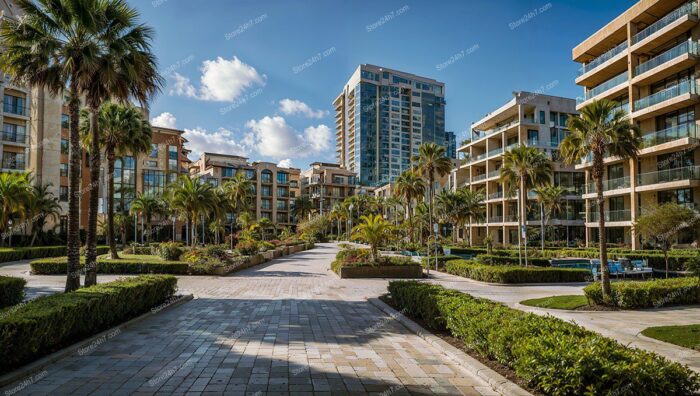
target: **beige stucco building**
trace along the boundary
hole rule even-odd
[[[471,125],[471,138],[461,143],[457,150],[462,158],[460,164],[452,171],[450,184],[454,189],[466,187],[472,190],[482,191],[485,196],[486,213],[484,218],[470,225],[471,230],[468,234],[472,243],[480,243],[489,233],[497,244],[509,245],[518,243],[518,195],[509,196],[504,185],[499,179],[499,170],[503,164],[503,153],[520,145],[535,147],[546,153],[555,163],[552,183],[566,188],[569,193],[565,198],[565,210],[549,223],[557,228],[558,239],[565,240],[572,244],[584,238],[581,195],[584,175],[570,166],[564,166],[559,159],[558,146],[567,133],[566,128],[567,119],[576,115],[575,100],[536,93],[522,91],[513,93],[513,98],[505,104]],[[534,195],[529,193],[527,227],[540,227],[540,209],[534,202]],[[466,237],[464,230],[460,230],[460,237]]]
[[[595,100],[606,99],[614,100],[628,113],[632,122],[639,127],[643,136],[643,145],[638,158],[624,160],[609,156],[605,158],[604,186],[607,241],[627,244],[637,249],[641,246],[639,237],[635,235],[631,226],[649,204],[674,201],[696,208],[700,198],[700,150],[698,144],[696,115],[699,108],[697,65],[699,53],[700,27],[698,23],[698,0],[642,0],[633,6],[574,48],[572,54],[573,60],[582,64],[576,83],[584,88],[584,96],[579,99],[578,110]],[[590,158],[586,158],[576,168],[586,170],[586,236],[589,243],[597,240],[597,212],[594,205],[595,189],[590,176]],[[698,227],[689,227],[681,232],[678,239],[679,244],[697,243]]]
[[[322,214],[331,210],[336,204],[341,202],[348,197],[355,194],[356,186],[356,174],[349,170],[341,167],[337,164],[320,162],[315,162],[310,164],[311,167],[301,172],[301,191],[302,195],[308,196],[314,204],[315,211]]]

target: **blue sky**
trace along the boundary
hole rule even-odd
[[[547,94],[575,97],[583,92],[574,83],[577,66],[571,59],[571,49],[635,2],[631,0],[580,0],[542,1],[520,0],[378,1],[202,0],[141,0],[132,2],[141,12],[143,20],[156,30],[154,48],[162,72],[167,78],[167,85],[151,106],[151,115],[158,124],[184,129],[195,154],[204,151],[244,154],[254,160],[263,160],[305,168],[312,160],[335,161],[335,135],[332,102],[359,63],[370,63],[434,78],[446,84],[446,126],[463,138],[471,123],[509,100],[513,91],[545,89]]]

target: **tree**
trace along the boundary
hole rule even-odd
[[[272,222],[269,218],[263,217],[258,221],[258,225],[260,229],[262,235],[261,235],[263,240],[266,240],[267,230],[268,230],[273,227],[273,223]]]
[[[24,210],[25,216],[31,223],[31,237],[30,246],[33,246],[38,236],[43,230],[45,226],[47,218],[51,218],[54,222],[58,218],[61,209],[58,198],[48,189],[53,185],[49,183],[41,185],[34,185],[29,192]]]
[[[312,202],[308,196],[299,196],[294,202],[292,206],[292,214],[300,221],[308,217],[310,220],[310,215],[314,207]]]
[[[16,82],[33,88],[44,89],[54,96],[62,95],[67,86],[70,123],[68,228],[67,249],[68,262],[65,291],[70,292],[80,288],[79,260],[80,250],[79,225],[80,172],[81,155],[78,123],[79,119],[80,97],[86,93],[87,84],[94,75],[101,49],[100,35],[104,27],[104,7],[98,7],[99,0],[68,0],[36,3],[31,0],[14,0],[24,17],[18,19],[3,18],[0,28],[0,39],[5,47],[0,56],[0,69],[12,75]]]
[[[560,149],[563,161],[567,164],[574,164],[589,155],[593,156],[590,174],[595,183],[597,195],[596,201],[598,212],[598,228],[600,251],[602,289],[603,299],[609,299],[611,291],[607,258],[607,246],[605,238],[605,214],[603,190],[604,164],[604,158],[606,154],[619,157],[623,159],[635,158],[641,145],[641,139],[638,128],[632,124],[624,110],[619,109],[617,103],[607,100],[602,100],[593,102],[582,109],[580,117],[569,117],[567,124],[570,134],[561,142]]]
[[[11,237],[17,226],[14,228],[9,226],[11,219],[26,218],[26,205],[30,198],[31,191],[29,175],[24,173],[0,173],[0,229],[2,232],[2,237],[0,240],[0,245],[4,246],[6,237]]]
[[[671,243],[675,238],[679,232],[691,226],[700,219],[700,215],[692,209],[686,206],[671,202],[660,205],[655,205],[645,208],[644,212],[636,220],[633,227],[636,233],[651,241],[663,251],[664,255],[666,270],[666,278],[668,278],[669,272],[668,250],[670,249]]]
[[[525,223],[527,215],[526,211],[527,191],[532,188],[550,182],[553,174],[553,164],[545,154],[536,148],[522,145],[511,150],[505,152],[503,158],[503,165],[500,169],[500,180],[505,184],[507,189],[512,190],[518,186],[519,194],[518,200],[519,211],[518,220],[519,256],[520,256],[522,241],[522,230]],[[525,257],[525,264],[527,267],[527,257]]]
[[[141,111],[130,105],[124,105],[112,102],[104,102],[100,108],[98,115],[98,125],[100,141],[100,147],[105,153],[107,161],[107,222],[106,233],[112,259],[118,259],[114,230],[114,169],[116,158],[130,154],[136,156],[140,153],[148,152],[151,148],[152,132],[150,124]],[[92,113],[85,109],[80,112],[80,126],[83,143],[86,149],[90,149],[93,136],[91,129],[91,117]]]
[[[426,188],[424,180],[413,170],[404,171],[397,179],[395,186],[395,194],[403,199],[406,206],[405,215],[409,225],[409,240],[414,238],[413,232],[412,219],[413,214],[412,207],[412,201],[424,197]]]
[[[150,242],[152,235],[152,228],[151,221],[154,215],[158,215],[163,213],[163,204],[158,198],[151,194],[139,194],[131,203],[130,210],[130,214],[142,216],[148,228],[148,232],[146,234],[146,241]],[[142,236],[144,231],[142,226]]]
[[[483,217],[485,213],[485,196],[482,190],[471,190],[465,186],[457,190],[463,202],[461,214],[458,221],[457,226],[463,225],[465,220],[469,222],[469,233],[471,233],[471,221],[474,219],[478,219]],[[471,246],[471,234],[468,235],[468,240]]]
[[[353,238],[364,242],[370,245],[372,261],[377,262],[379,256],[378,251],[378,247],[387,240],[391,226],[380,214],[366,216],[364,215],[360,217],[361,222],[353,228]]]
[[[549,184],[550,185],[541,186],[535,189],[536,197],[542,211],[541,222],[541,251],[544,252],[545,240],[545,234],[546,228],[552,215],[559,212],[563,209],[563,198],[567,191],[562,187]]]

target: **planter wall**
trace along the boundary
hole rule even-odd
[[[421,278],[423,273],[422,267],[419,265],[402,265],[398,266],[372,266],[350,267],[342,267],[339,274],[341,278]]]
[[[244,261],[224,267],[218,268],[214,271],[214,275],[223,276],[227,275],[240,270],[264,263],[273,259],[276,258],[293,253],[299,252],[313,248],[313,244],[309,249],[309,245],[297,245],[292,247],[282,247],[269,251],[250,256]]]

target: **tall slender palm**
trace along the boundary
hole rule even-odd
[[[163,204],[161,200],[152,194],[140,194],[131,202],[130,209],[130,214],[141,216],[149,231],[145,233],[146,237],[147,242],[150,242],[152,235],[152,228],[151,219],[155,216],[163,213]],[[145,232],[142,227],[142,236]]]
[[[80,288],[79,262],[80,248],[79,225],[80,175],[80,157],[79,120],[80,97],[87,93],[86,87],[97,69],[102,48],[100,32],[104,30],[104,8],[99,0],[82,0],[42,1],[38,3],[31,0],[14,0],[23,15],[21,19],[3,18],[0,28],[0,40],[5,48],[0,55],[0,69],[12,75],[17,82],[34,88],[44,89],[54,96],[62,95],[67,87],[70,123],[68,229],[67,246],[68,263],[65,291],[69,292]]]
[[[0,173],[0,229],[2,232],[2,237],[0,240],[0,245],[4,246],[5,239],[12,236],[14,229],[9,226],[12,219],[22,218],[26,218],[25,211],[31,192],[31,187],[28,174],[22,173]]]
[[[42,232],[48,217],[54,221],[58,218],[61,209],[58,198],[49,190],[52,185],[48,183],[41,185],[34,185],[28,195],[26,204],[24,209],[26,218],[31,222],[31,237],[30,246],[34,245],[38,235]]]
[[[503,165],[500,170],[500,180],[506,185],[508,189],[513,189],[518,186],[519,195],[518,200],[519,212],[518,219],[519,229],[517,233],[519,240],[519,256],[524,236],[522,231],[527,217],[526,209],[527,197],[527,191],[533,187],[542,185],[551,181],[553,170],[553,166],[552,162],[544,153],[533,147],[527,147],[522,145],[511,150],[505,152],[503,158]],[[525,264],[527,267],[527,257],[525,257]]]
[[[311,213],[313,209],[313,204],[311,200],[310,200],[308,196],[301,196],[296,198],[292,206],[292,214],[297,217],[300,221],[308,217]]]
[[[258,225],[260,229],[261,235],[263,240],[266,240],[267,232],[267,230],[271,229],[273,225],[272,221],[268,218],[264,217],[258,221]]]
[[[412,220],[413,213],[412,208],[412,201],[424,197],[426,188],[424,180],[413,170],[404,171],[397,179],[395,186],[395,194],[404,200],[406,207],[405,213],[406,219],[409,223],[409,239],[413,239]]]
[[[141,111],[133,106],[110,102],[104,102],[100,108],[98,115],[98,121],[101,150],[105,152],[107,163],[107,222],[106,233],[112,259],[118,259],[114,230],[114,171],[115,161],[118,156],[132,155],[136,156],[140,153],[148,152],[151,146],[152,132],[150,124]],[[91,112],[85,109],[80,112],[80,127],[84,147],[89,150],[93,136],[91,129]]]
[[[540,205],[541,212],[541,251],[544,251],[546,230],[551,216],[563,210],[564,202],[563,198],[567,191],[562,187],[551,184],[535,188],[536,198]]]
[[[168,197],[170,206],[186,220],[188,226],[189,232],[192,236],[191,243],[194,247],[197,233],[196,229],[197,223],[197,219],[213,210],[216,205],[216,201],[214,193],[214,189],[212,185],[197,178],[191,178],[187,176],[181,176],[176,182],[169,185]]]
[[[223,188],[232,212],[234,213],[236,218],[243,214],[251,210],[253,191],[254,186],[252,181],[242,174],[237,174],[231,179],[225,182]],[[233,231],[234,226],[233,221],[234,217],[232,219],[230,226],[231,235]],[[233,249],[233,235],[230,236],[231,246]]]
[[[610,283],[607,262],[607,247],[605,237],[605,214],[603,190],[604,164],[603,160],[606,153],[623,159],[636,158],[638,151],[641,146],[641,139],[638,127],[632,124],[624,110],[620,109],[617,103],[609,100],[602,100],[593,102],[581,110],[581,116],[569,118],[567,127],[571,132],[562,142],[560,149],[564,163],[571,164],[577,162],[589,155],[593,158],[590,174],[596,184],[598,217],[598,232],[599,236],[602,286],[603,297],[607,299],[610,295]]]
[[[416,168],[418,172],[428,179],[428,208],[430,225],[429,230],[429,234],[432,239],[433,233],[433,205],[435,186],[434,187],[436,177],[443,177],[451,171],[452,167],[451,161],[446,155],[447,151],[445,147],[432,143],[424,143],[419,146],[419,154],[417,158]],[[434,242],[437,243],[437,235]],[[437,258],[436,256],[436,270],[437,268]]]
[[[139,13],[127,4],[125,0],[102,0],[96,5],[103,10],[99,14],[100,29],[97,33],[98,43],[97,61],[91,77],[86,83],[85,92],[86,104],[90,111],[90,123],[91,145],[89,150],[90,160],[89,208],[86,241],[86,265],[85,286],[96,285],[96,249],[97,237],[96,232],[98,211],[100,160],[99,114],[102,103],[110,98],[125,103],[131,100],[137,101],[141,107],[146,108],[150,97],[159,92],[164,80],[158,73],[156,60],[151,50],[151,41],[154,33],[153,29],[139,22]]]
[[[465,220],[469,222],[468,233],[469,231],[468,240],[471,245],[471,222],[476,219],[482,218],[485,213],[485,196],[482,190],[471,190],[465,186],[457,190],[460,195],[463,202],[461,223],[457,223],[463,225]]]

